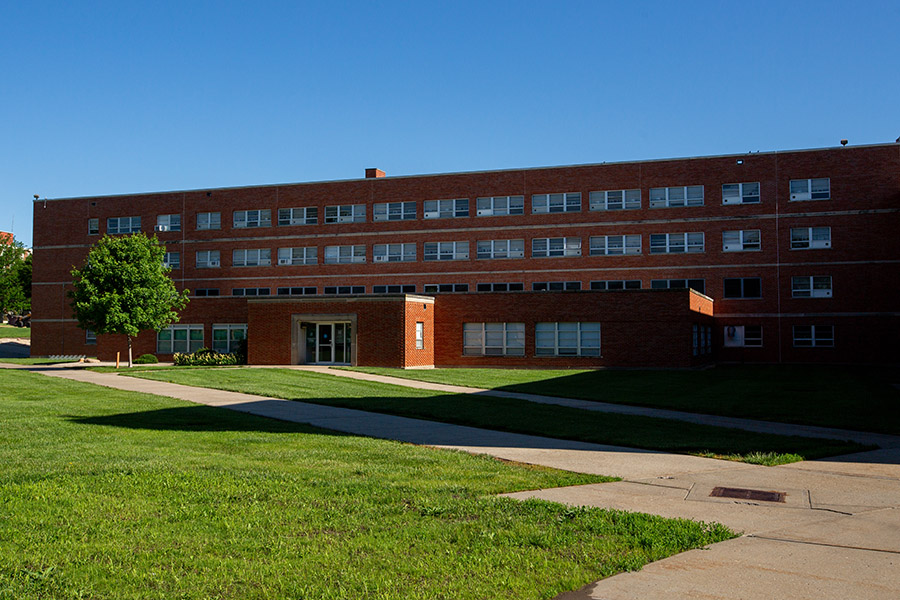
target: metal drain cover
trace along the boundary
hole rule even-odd
[[[786,494],[783,492],[724,487],[714,487],[709,495],[711,497],[719,497],[768,502],[779,502],[784,503]]]

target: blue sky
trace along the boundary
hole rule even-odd
[[[32,194],[50,198],[362,177],[365,167],[378,167],[394,175],[539,166],[832,146],[845,137],[853,144],[893,142],[900,134],[900,51],[897,44],[900,2],[528,2],[146,2],[0,2],[0,230],[14,230],[18,239],[30,246]]]

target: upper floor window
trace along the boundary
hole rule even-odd
[[[198,288],[193,290],[194,296],[199,297],[216,297],[220,295],[220,290],[217,288]]]
[[[166,252],[164,255],[163,262],[164,266],[171,269],[176,269],[180,268],[180,252]]]
[[[818,178],[816,179],[802,179],[790,181],[790,201],[819,200],[823,200],[830,199],[830,178]]]
[[[423,290],[427,294],[442,293],[465,292],[469,291],[469,284],[425,284]]]
[[[581,193],[555,193],[553,194],[538,194],[532,196],[532,213],[545,213],[578,212],[581,210]]]
[[[705,293],[705,279],[684,279],[676,278],[674,279],[665,279],[651,280],[651,289],[692,289],[701,293]]]
[[[278,209],[278,226],[303,225],[315,225],[318,221],[318,207],[299,207],[297,208],[284,208]]]
[[[524,258],[524,239],[518,239],[516,240],[483,240],[477,242],[477,259],[483,259]]]
[[[325,206],[325,224],[344,223],[358,223],[365,222],[366,218],[365,204],[350,205]]]
[[[271,263],[271,249],[233,249],[232,266],[239,267],[248,266],[269,266]]]
[[[425,261],[446,260],[469,260],[469,246],[467,241],[458,241],[456,242],[433,242],[424,244],[424,254],[423,258]]]
[[[159,232],[167,232],[171,231],[176,232],[181,231],[181,214],[169,214],[167,215],[158,215],[155,230]]]
[[[831,248],[831,227],[810,227],[808,228],[791,228],[791,249],[818,249]]]
[[[416,293],[416,284],[392,284],[390,285],[372,285],[372,294],[388,294],[411,293]]]
[[[796,347],[834,347],[834,333],[833,326],[829,325],[807,325],[805,326],[793,326],[793,345]]]
[[[277,288],[277,295],[291,296],[296,295],[317,295],[317,288],[314,286],[307,286],[305,287],[281,287]]]
[[[324,264],[364,263],[366,259],[365,245],[346,245],[342,246],[325,246]]]
[[[324,286],[323,293],[327,295],[340,294],[342,295],[347,294],[365,294],[365,285],[341,285],[339,286]]]
[[[649,204],[650,208],[667,207],[702,206],[704,203],[704,187],[702,186],[686,186],[655,188],[650,188]]]
[[[247,288],[232,288],[232,296],[242,296],[246,297],[255,296],[270,296],[270,288],[256,287],[249,287]]]
[[[639,289],[643,288],[641,280],[599,280],[599,281],[590,281],[590,289],[603,291],[610,290]]]
[[[310,247],[279,248],[277,252],[278,264],[282,266],[289,265],[312,265],[317,264],[317,247],[312,246]]]
[[[482,197],[476,199],[477,216],[491,216],[520,215],[524,215],[524,196],[504,196],[500,197]]]
[[[532,257],[544,257],[581,256],[581,238],[577,237],[567,237],[563,238],[534,238],[532,241]]]
[[[461,199],[431,200],[424,202],[424,219],[449,218],[469,217],[469,198],[459,198]]]
[[[196,251],[196,268],[215,268],[220,267],[220,252],[217,250],[208,250],[204,251]]]
[[[267,227],[271,226],[271,210],[267,209],[253,210],[234,211],[233,216],[233,228],[246,228]]]
[[[752,251],[761,249],[760,236],[760,230],[735,230],[731,231],[723,231],[723,251],[727,252]]]
[[[503,292],[524,291],[524,284],[520,282],[494,282],[490,283],[476,283],[476,291],[481,292]]]
[[[464,343],[463,354],[473,356],[525,356],[525,323],[463,323]]]
[[[110,235],[125,234],[131,234],[141,232],[141,216],[134,216],[132,217],[115,217],[107,219],[107,228],[106,233]]]
[[[99,218],[89,218],[88,221],[88,235],[99,235]]]
[[[375,244],[373,247],[373,262],[412,262],[416,261],[416,243],[398,243],[396,244]]]
[[[723,204],[739,204],[760,203],[760,186],[759,182],[746,183],[722,184],[722,194]]]
[[[535,356],[600,356],[600,323],[592,322],[546,322],[536,324],[535,333]]]
[[[828,298],[832,297],[832,276],[795,276],[791,278],[792,286],[792,297],[797,298]]]
[[[616,210],[631,210],[640,209],[641,205],[641,192],[638,188],[628,190],[596,191],[590,192],[590,211]]]
[[[554,281],[552,282],[532,282],[532,291],[580,291],[582,286],[581,281]]]
[[[641,235],[613,235],[611,236],[594,236],[590,237],[590,256],[616,255],[628,255],[641,254]]]
[[[217,230],[221,228],[221,216],[219,212],[202,212],[197,214],[197,230]]]
[[[693,233],[650,234],[650,253],[696,253],[705,251],[704,238],[704,233],[700,232]]]
[[[723,285],[723,297],[727,299],[755,299],[761,297],[761,279],[757,277],[751,277],[749,278],[725,278]]]
[[[373,206],[373,218],[375,221],[416,220],[416,203],[414,201],[402,202],[378,203]]]

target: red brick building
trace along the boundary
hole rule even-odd
[[[388,178],[375,168],[358,180],[35,201],[32,355],[95,354],[107,359],[123,348],[122,340],[95,338],[76,327],[66,295],[72,266],[81,264],[88,249],[102,234],[155,233],[166,246],[173,279],[193,296],[179,323],[161,332],[144,332],[134,349],[163,357],[205,346],[227,351],[245,335],[251,364],[340,363],[410,367],[440,365],[577,366],[689,366],[713,361],[898,363],[900,331],[900,143],[880,145],[650,161]]]

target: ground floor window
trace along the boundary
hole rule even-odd
[[[464,323],[463,327],[464,337],[464,355],[479,355],[496,356],[500,355],[519,356],[525,356],[525,323]]]
[[[86,328],[85,333],[85,345],[97,345],[97,340],[96,335],[94,331]]]
[[[793,326],[793,345],[796,347],[834,347],[834,335],[833,326],[827,325],[807,325],[803,326]]]
[[[180,353],[188,353],[196,351],[203,347],[204,337],[203,325],[195,324],[197,325],[173,325],[159,331],[157,335],[157,353],[167,354]]]
[[[709,326],[693,324],[693,356],[704,355],[708,355],[712,353],[712,328]]]
[[[232,353],[241,349],[241,342],[246,339],[247,329],[247,324],[214,324],[212,327],[212,349],[217,352],[224,353]]]
[[[586,322],[557,322],[553,323],[536,323],[536,356],[600,356],[600,323]]]
[[[424,322],[416,322],[415,335],[415,339],[416,349],[424,349]]]
[[[724,341],[723,345],[726,347],[762,347],[762,325],[729,325],[724,328]]]

